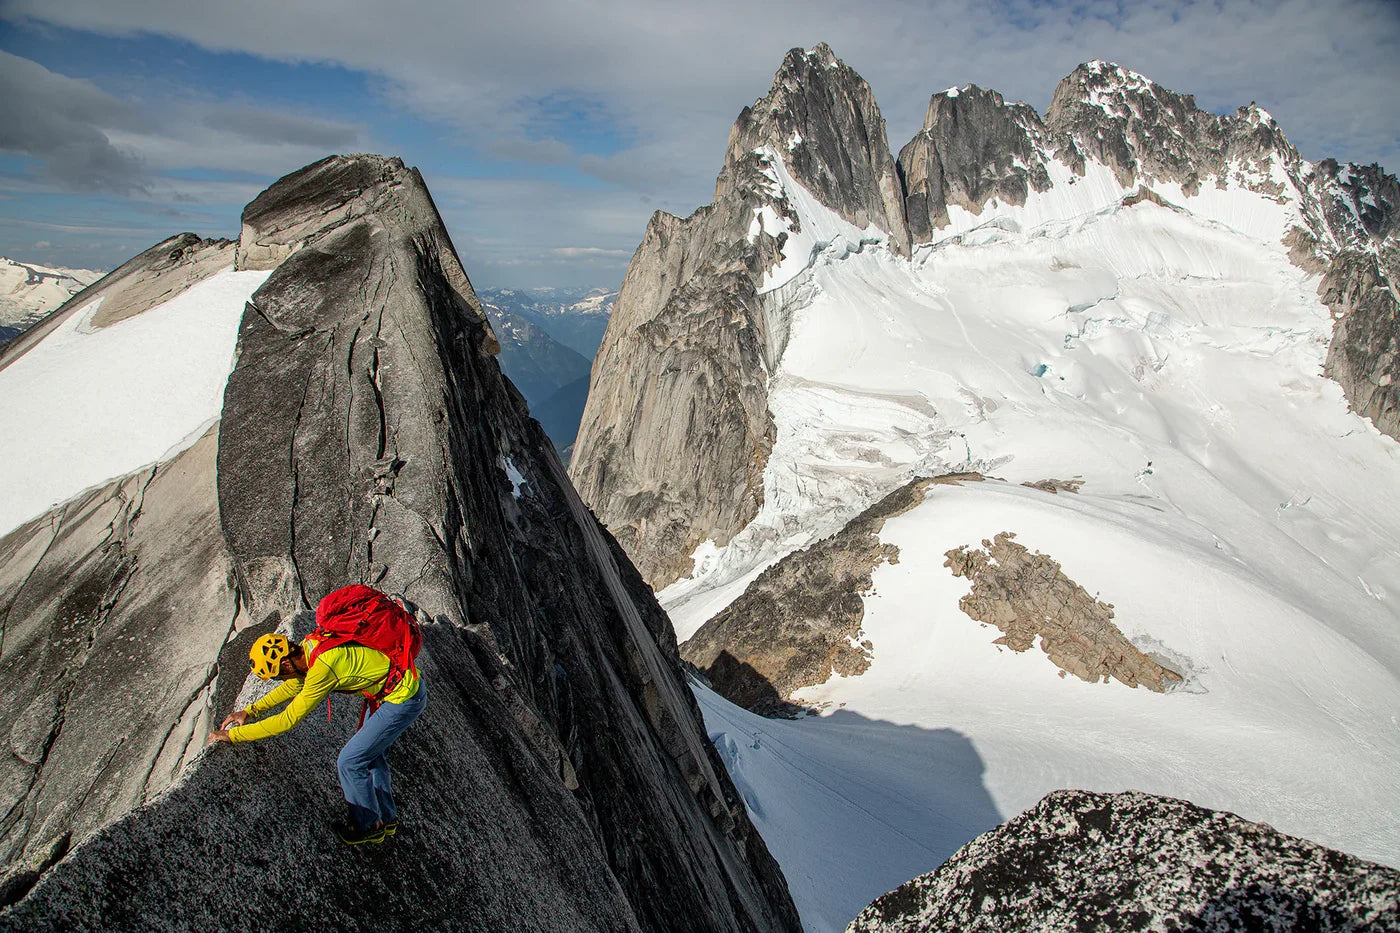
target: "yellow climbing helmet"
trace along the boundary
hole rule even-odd
[[[263,680],[270,680],[276,677],[280,670],[281,661],[291,653],[289,638],[281,634],[273,633],[261,636],[254,643],[250,651],[250,660],[253,673]]]

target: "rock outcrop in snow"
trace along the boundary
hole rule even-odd
[[[713,202],[683,220],[658,211],[630,265],[603,344],[595,360],[588,399],[571,463],[571,475],[583,497],[615,534],[649,582],[658,588],[689,572],[691,551],[707,540],[723,545],[758,512],[764,496],[762,474],[776,435],[767,404],[767,377],[780,359],[786,339],[785,263],[804,269],[816,236],[786,197],[779,173],[797,180],[825,206],[848,223],[907,250],[900,189],[883,122],[868,85],[823,44],[808,52],[792,49],[778,71],[768,94],[742,113],[734,126]]]
[[[53,687],[15,674],[30,658],[5,646],[5,682],[26,685],[4,712],[21,761],[5,785],[32,841],[5,891],[4,926],[82,929],[244,929],[252,917],[280,916],[288,903],[348,930],[409,924],[439,929],[798,930],[785,884],[704,733],[664,614],[630,564],[577,498],[550,446],[491,356],[497,345],[419,174],[393,158],[332,157],[280,180],[246,210],[238,262],[273,269],[246,307],[215,446],[212,434],[176,461],[74,502],[3,541],[7,627],[21,647],[70,679]],[[368,854],[340,846],[326,824],[341,806],[334,756],[354,725],[358,704],[344,704],[332,723],[313,715],[286,738],[199,752],[203,724],[265,686],[247,679],[247,644],[272,627],[299,634],[307,612],[327,590],[356,580],[401,593],[426,623],[421,668],[431,692],[425,715],[391,752],[402,825],[396,837]],[[88,790],[94,799],[56,806],[55,796]],[[124,490],[144,488],[138,516]]]
[[[1113,622],[1113,606],[1097,599],[1064,574],[1059,564],[1046,555],[1031,551],[1014,541],[1015,534],[1004,531],[991,540],[983,540],[981,549],[962,547],[947,551],[945,565],[956,575],[973,582],[972,590],[960,600],[960,608],[973,620],[997,626],[1004,634],[993,642],[1023,653],[1038,644],[1053,663],[1063,671],[1090,682],[1116,680],[1130,687],[1141,685],[1157,693],[1182,682],[1181,675],[1161,665],[1134,646]]]
[[[956,482],[964,476],[915,479],[868,509],[835,534],[791,554],[764,570],[742,595],[703,625],[682,646],[682,657],[702,670],[715,690],[733,703],[765,715],[785,715],[801,708],[789,699],[796,690],[823,683],[834,674],[854,677],[867,670],[872,646],[860,630],[865,608],[862,597],[871,590],[871,572],[882,562],[899,562],[899,548],[881,542],[879,534],[886,521],[919,504],[929,483]]]
[[[849,925],[847,933],[925,933],[982,930],[1034,929],[1039,931],[1128,930],[1189,930],[1204,933],[1310,930],[1344,933],[1400,929],[1400,873],[1282,833],[1226,812],[1208,810],[1183,801],[1135,792],[1105,794],[1065,790],[1052,793],[1031,809],[969,843],[935,871],[912,880],[874,901]]]
[[[971,85],[933,95],[927,109],[923,129],[900,151],[898,164],[905,188],[906,212],[913,243],[929,242],[935,230],[949,224],[948,206],[956,205],[976,215],[991,198],[1014,205],[1024,205],[1029,191],[1045,191],[1051,183],[1042,158],[1049,141],[1039,114],[1026,103],[1007,104],[999,93]]]

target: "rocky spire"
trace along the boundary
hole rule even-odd
[[[898,163],[905,184],[908,221],[913,242],[928,242],[934,229],[948,225],[948,206],[957,205],[975,214],[993,197],[1008,204],[1023,205],[1030,191],[1045,191],[1051,184],[1045,165],[1048,134],[1037,111],[1023,103],[1007,104],[1001,94],[971,84],[932,95],[922,129],[900,152]]]
[[[247,304],[218,429],[179,460],[88,495],[0,541],[0,602],[9,631],[0,676],[27,691],[0,707],[0,727],[25,758],[4,772],[6,787],[48,784],[108,803],[101,820],[73,818],[84,802],[48,799],[28,789],[4,840],[15,868],[0,886],[0,926],[28,929],[237,929],[286,907],[394,928],[641,930],[800,930],[786,886],[705,734],[667,619],[627,559],[576,497],[550,444],[492,358],[496,343],[421,177],[396,159],[357,156],[326,159],[278,182],[245,210],[239,262],[276,267]],[[321,595],[348,582],[365,582],[405,596],[425,625],[420,667],[432,694],[422,718],[395,748],[395,781],[405,789],[400,831],[368,880],[325,825],[340,806],[334,756],[354,726],[356,707],[344,703],[334,722],[314,714],[280,742],[200,750],[208,724],[264,685],[248,681],[247,645],[270,628],[302,636]],[[43,662],[80,668],[60,692],[20,675]],[[299,865],[269,885],[268,871]],[[195,759],[169,787],[179,762]]]
[[[786,54],[767,95],[743,110],[731,130],[724,167],[717,180],[715,197],[717,202],[752,172],[755,150],[767,148],[783,160],[788,172],[824,205],[862,230],[872,224],[889,235],[894,251],[907,255],[908,245],[901,189],[894,160],[889,151],[885,123],[868,83],[835,55],[825,42],[809,50],[793,49]]]
[[[883,121],[868,84],[823,45],[789,51],[765,96],[743,110],[734,125],[712,203],[684,219],[660,212],[654,215],[627,272],[604,342],[595,360],[587,405],[571,462],[571,475],[582,496],[617,536],[650,583],[659,588],[691,571],[690,553],[706,539],[723,545],[756,515],[763,501],[763,471],[775,437],[766,394],[767,375],[782,357],[788,313],[783,294],[763,289],[765,277],[783,258],[789,233],[771,231],[755,219],[767,211],[796,233],[807,223],[776,179],[774,160],[821,205],[856,227],[882,230],[893,252],[907,254],[908,241],[897,171],[888,149]]]
[[[1230,166],[1256,170],[1267,176],[1269,159],[1278,153],[1288,164],[1301,161],[1270,115],[1251,104],[1232,115],[1221,116],[1198,108],[1194,96],[1171,91],[1141,75],[1108,62],[1094,61],[1081,65],[1057,85],[1044,121],[1050,130],[1071,142],[1080,157],[1092,158],[1110,167],[1125,188],[1141,179],[1179,182],[1189,195],[1206,179],[1220,176]]]

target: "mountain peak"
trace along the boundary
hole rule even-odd
[[[1082,73],[1101,77],[1105,80],[1142,87],[1155,85],[1157,83],[1144,75],[1123,67],[1115,62],[1100,59],[1096,59],[1080,64],[1072,75]]]
[[[884,121],[869,84],[839,58],[825,42],[806,50],[795,48],[787,53],[767,93],[740,114],[732,129],[726,163],[716,183],[716,201],[733,191],[758,169],[750,164],[761,150],[783,160],[787,171],[822,204],[861,229],[873,225],[889,234],[897,252],[907,249],[907,235],[895,163],[888,146]]]
[[[807,60],[828,68],[845,67],[843,62],[838,58],[832,48],[823,40],[804,52],[796,48],[790,51],[789,55],[796,53],[802,54]]]

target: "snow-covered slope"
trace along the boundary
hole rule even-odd
[[[1015,207],[993,203],[977,216],[953,205],[949,224],[907,261],[819,205],[781,170],[781,154],[770,150],[775,182],[799,211],[803,231],[768,284],[791,293],[788,347],[767,388],[778,436],[765,471],[763,509],[726,547],[698,550],[695,574],[661,593],[683,640],[779,558],[831,532],[912,476],[973,469],[1008,481],[931,487],[922,505],[887,522],[880,539],[901,549],[899,562],[878,566],[864,602],[870,669],[799,692],[824,718],[768,727],[790,746],[781,755],[735,742],[748,782],[749,805],[785,871],[810,929],[837,929],[882,886],[891,889],[920,854],[895,838],[913,822],[907,789],[939,771],[943,746],[915,743],[896,755],[876,751],[899,735],[959,735],[979,767],[975,781],[927,799],[925,871],[987,822],[1018,813],[1053,788],[1142,789],[1224,809],[1369,859],[1400,865],[1400,507],[1387,492],[1400,486],[1400,445],[1348,410],[1340,387],[1321,375],[1333,322],[1317,296],[1318,277],[1293,265],[1281,240],[1301,202],[1232,185],[1189,195],[1172,182],[1153,185],[1144,199],[1091,159],[1082,177],[1052,163],[1052,186]],[[1165,695],[1064,677],[1039,650],[1013,654],[958,607],[971,585],[943,566],[945,552],[1005,533],[1060,562],[1066,575],[1115,608],[1116,623],[1133,642],[1187,675],[1186,686]],[[829,797],[799,814],[788,799],[798,758],[845,770]],[[831,862],[824,851],[857,838],[879,852],[854,873],[855,855]],[[718,698],[705,703],[712,732],[734,733],[733,714]],[[1084,480],[1081,492],[1056,494],[1017,485],[1052,478]],[[861,802],[864,785],[894,809]],[[859,717],[860,731],[840,728],[843,717]],[[969,792],[986,811],[965,810]],[[831,828],[819,845],[813,823]]]
[[[8,491],[0,502],[0,535],[84,489],[173,454],[195,442],[219,415],[226,380],[233,366],[238,327],[246,302],[269,273],[227,270],[212,275],[162,304],[104,328],[91,325],[103,298],[78,308],[41,341],[0,368],[0,438],[6,439],[6,454],[0,458],[0,483]]]

